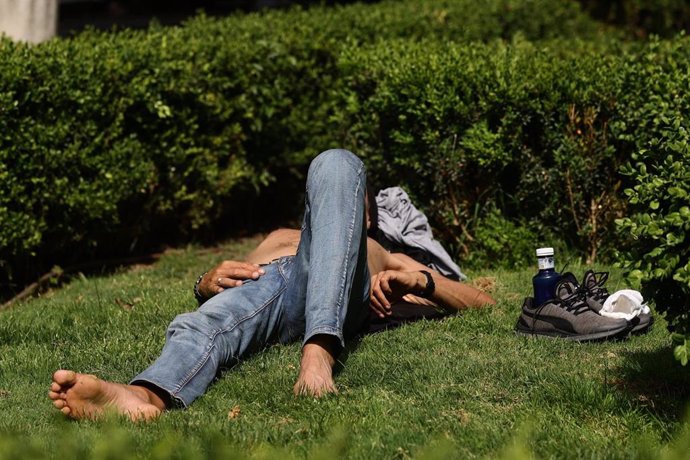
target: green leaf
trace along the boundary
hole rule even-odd
[[[690,355],[690,347],[687,339],[685,339],[682,344],[678,345],[674,348],[674,357],[682,364],[680,365],[686,366],[688,362]]]
[[[671,336],[672,342],[677,345],[683,344],[686,339],[685,335],[677,332],[675,332],[671,334]]]

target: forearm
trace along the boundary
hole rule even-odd
[[[434,305],[454,310],[483,306],[496,303],[493,298],[481,291],[468,285],[447,279],[438,273],[424,267],[424,271],[414,270],[403,271],[395,270],[388,270],[380,272],[372,277],[371,285],[370,300],[371,307],[379,317],[392,314],[391,303],[401,299],[414,303],[425,305]],[[423,272],[430,273],[432,284]]]
[[[427,299],[440,306],[450,309],[459,310],[467,308],[476,308],[497,303],[492,297],[480,290],[463,283],[451,280],[434,271],[428,270],[434,280],[435,286],[434,292]],[[412,290],[411,294],[423,290],[426,285],[426,277],[421,273],[418,274],[418,289]]]

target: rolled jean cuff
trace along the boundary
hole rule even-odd
[[[331,326],[319,326],[312,329],[304,335],[304,339],[301,346],[305,346],[306,342],[316,335],[328,335],[336,337],[338,340],[341,348],[343,348],[345,345],[344,337],[342,332],[339,328]]]
[[[131,385],[141,386],[147,388],[153,386],[167,394],[171,403],[175,408],[184,409],[188,408],[188,403],[184,401],[181,397],[177,395],[171,390],[167,388],[163,385],[150,379],[146,378],[137,377],[128,384]]]

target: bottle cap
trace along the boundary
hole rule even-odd
[[[553,256],[554,254],[554,249],[551,247],[545,247],[543,248],[537,248],[536,253],[537,257],[549,256]]]

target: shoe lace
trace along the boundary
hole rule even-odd
[[[594,285],[590,287],[586,286],[580,286],[585,292],[586,296],[587,295],[594,298],[597,302],[603,303],[609,296],[609,291],[603,286],[607,280],[609,275],[608,272],[593,272],[593,274],[595,281]]]
[[[532,334],[534,334],[537,319],[541,314],[542,311],[549,303],[554,302],[562,304],[565,309],[576,315],[584,311],[589,310],[586,300],[586,296],[587,294],[585,290],[578,288],[569,296],[562,299],[553,299],[550,301],[546,301],[539,306],[532,317],[531,328]]]
[[[549,302],[544,302],[537,308],[533,316],[532,315],[531,327],[531,331],[532,335],[534,335],[536,326],[537,319],[541,314],[541,313],[544,308],[548,303]]]
[[[577,289],[571,295],[562,299],[561,300],[562,305],[569,311],[576,315],[590,309],[587,303],[587,291],[581,287]]]

